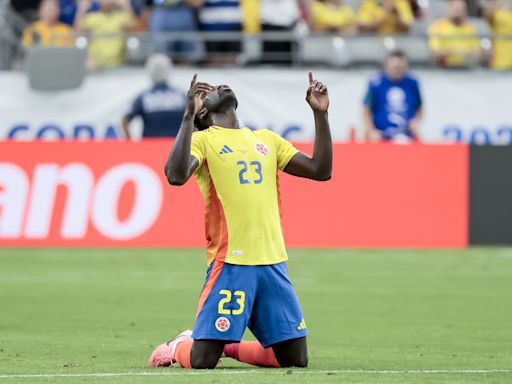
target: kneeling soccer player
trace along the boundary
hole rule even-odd
[[[294,148],[292,144],[269,130],[251,130],[241,125],[236,113],[238,101],[233,91],[225,85],[215,87],[197,81],[195,74],[188,95],[188,104],[179,133],[165,167],[166,176],[171,185],[183,185],[194,174],[205,200],[207,251],[209,265],[205,283],[199,302],[194,331],[185,331],[171,341],[156,348],[147,364],[153,367],[169,366],[177,362],[184,368],[215,368],[223,355],[255,366],[278,367],[306,367],[308,363],[306,335],[307,331],[301,307],[289,278],[286,265],[287,256],[281,229],[279,191],[277,176],[278,170],[297,176],[321,181],[330,179],[332,167],[332,144],[327,113],[329,103],[327,87],[314,79],[309,71],[309,84],[306,99],[314,113],[316,136],[312,158]],[[240,342],[247,326],[259,342]],[[194,132],[194,126],[199,128],[200,132]]]

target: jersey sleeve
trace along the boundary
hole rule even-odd
[[[402,2],[398,2],[396,6],[398,14],[399,17],[402,22],[408,25],[412,24],[414,20],[414,16],[410,5],[408,1],[400,1]]]
[[[370,109],[373,109],[375,97],[375,91],[373,86],[371,82],[369,82],[367,91],[363,101],[363,105]]]
[[[361,5],[357,14],[357,21],[363,24],[373,23],[374,19],[379,16],[379,10],[378,5],[371,0],[364,0]]]
[[[202,132],[195,132],[192,134],[191,147],[191,155],[195,157],[198,160],[199,164],[197,168],[198,169],[200,168],[206,159],[206,149],[204,133]]]
[[[24,47],[28,47],[32,45],[33,45],[33,36],[34,30],[32,26],[30,26],[24,30],[22,37],[22,43]]]
[[[433,52],[437,52],[441,50],[443,45],[443,42],[441,36],[440,38],[441,24],[437,23],[434,23],[429,29],[428,34],[429,40],[428,38],[428,43],[429,47]]]
[[[276,149],[277,166],[279,170],[283,170],[288,164],[292,158],[294,156],[300,151],[294,147],[292,143],[278,135],[270,131],[271,133],[273,142]]]
[[[417,95],[417,107],[416,111],[421,108],[423,107],[423,100],[420,85],[418,81],[416,81],[415,84],[415,91]]]
[[[138,96],[134,101],[131,107],[131,108],[125,116],[127,119],[131,120],[137,116],[141,116],[143,113],[143,108],[142,97]]]
[[[84,16],[79,25],[79,28],[82,28],[87,30],[91,30],[95,28],[97,24],[97,18],[95,13],[89,13]]]
[[[357,21],[356,15],[354,11],[351,7],[347,6],[346,6],[344,14],[344,25],[351,25],[356,23]]]

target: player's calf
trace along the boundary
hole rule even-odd
[[[303,368],[307,367],[308,363],[307,342],[305,337],[294,339],[284,341],[273,345],[272,347],[273,349],[280,367],[296,367]]]
[[[190,359],[191,364],[192,368],[197,369],[214,369],[217,365],[221,357],[224,350],[225,342],[216,340],[195,340],[193,344]]]

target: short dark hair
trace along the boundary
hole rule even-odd
[[[387,56],[387,59],[394,58],[399,58],[407,60],[408,59],[407,55],[404,50],[398,49],[394,49],[396,50],[392,50]]]

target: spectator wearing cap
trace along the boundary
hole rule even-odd
[[[360,31],[365,32],[387,34],[403,33],[408,32],[414,20],[414,16],[410,4],[408,0],[363,0],[358,13],[358,20]]]
[[[367,92],[364,100],[363,119],[367,138],[372,141],[387,140],[401,141],[406,140],[416,140],[420,139],[419,126],[423,112],[422,99],[418,80],[408,72],[408,59],[402,51],[394,51],[386,59],[383,70],[372,78],[369,83]]]
[[[142,118],[143,126],[142,138],[173,137],[177,135],[185,109],[186,99],[184,92],[180,91],[169,84],[169,76],[171,71],[172,65],[168,57],[162,54],[154,54],[148,60],[146,66],[147,71],[153,85],[137,97],[134,101],[130,110],[124,117],[121,124],[126,138],[131,140],[132,136],[130,132],[130,122],[137,117]]]
[[[242,29],[242,13],[240,5],[240,0],[204,0],[202,6],[199,10],[200,29],[205,32],[213,33],[218,32],[236,32],[240,33]],[[211,63],[226,64],[234,64],[236,60],[236,54],[240,52],[241,48],[240,36],[231,40],[211,41],[206,41],[206,49]]]
[[[63,23],[59,22],[59,16],[60,8],[57,0],[43,0],[40,5],[38,13],[39,19],[30,25],[23,33],[22,42],[25,47],[29,47],[35,45],[60,47],[65,46],[71,46],[74,44],[73,31],[71,27]]]
[[[75,22],[76,28],[80,31],[88,32],[92,35],[89,45],[89,56],[87,65],[89,69],[102,68],[112,68],[117,67],[123,64],[125,60],[125,38],[122,34],[134,27],[134,21],[131,6],[128,0],[99,0],[100,10],[96,12],[86,13],[90,8],[91,4],[89,0],[81,0],[79,4]]]
[[[465,0],[449,0],[448,4],[447,17],[434,22],[429,29],[429,45],[432,52],[438,65],[447,68],[465,67],[473,65],[480,60],[482,53],[480,41],[477,35],[477,31],[475,25],[467,20],[467,6]]]
[[[497,70],[508,70],[512,69],[512,0],[491,0],[487,5],[485,11],[485,15],[491,26],[493,34],[493,49],[490,64],[491,68]]]
[[[332,32],[355,33],[357,28],[355,12],[350,6],[343,4],[341,0],[314,0],[311,6],[312,22],[311,22],[313,30],[317,32]]]

